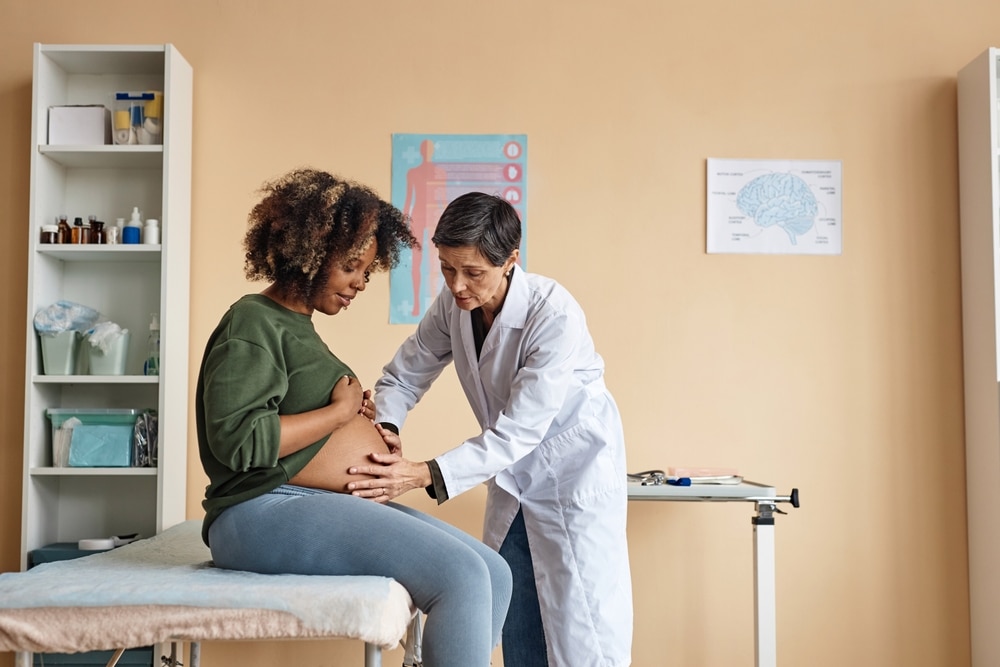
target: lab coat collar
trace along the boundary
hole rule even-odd
[[[494,324],[506,328],[522,329],[525,325],[528,313],[529,301],[528,297],[530,292],[527,275],[516,263],[512,268],[512,276],[509,283],[508,291],[501,310]]]

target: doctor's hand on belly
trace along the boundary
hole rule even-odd
[[[353,481],[347,485],[348,492],[358,497],[369,498],[379,502],[386,502],[411,490],[426,487],[431,484],[431,474],[427,462],[413,462],[402,457],[402,444],[399,436],[377,424],[376,426],[390,453],[372,452],[369,456],[373,464],[353,466],[347,471],[351,475],[367,475],[369,479]]]

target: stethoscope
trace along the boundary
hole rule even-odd
[[[640,472],[627,474],[628,480],[640,483],[643,486],[657,486],[666,484],[668,478],[666,474],[663,470],[649,470]]]

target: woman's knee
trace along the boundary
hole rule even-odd
[[[513,584],[513,576],[509,565],[504,558],[497,553],[491,550],[484,559],[488,570],[495,599],[504,599],[509,600],[511,596]]]

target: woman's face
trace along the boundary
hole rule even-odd
[[[463,310],[470,311],[478,307],[484,307],[487,311],[495,312],[502,303],[507,291],[508,281],[504,280],[504,275],[516,261],[519,251],[515,250],[514,254],[500,267],[494,266],[473,245],[462,247],[439,247],[438,252],[442,272],[448,287],[455,299],[456,305]]]
[[[360,256],[352,259],[343,264],[335,263],[331,268],[325,288],[321,290],[316,294],[313,305],[313,309],[327,315],[333,315],[348,307],[359,292],[364,291],[366,286],[366,276],[376,255],[377,248],[376,243],[372,242],[368,249]]]

